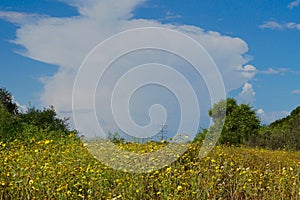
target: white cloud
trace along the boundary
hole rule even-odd
[[[299,75],[300,73],[300,71],[295,70],[288,68],[269,68],[266,70],[256,70],[256,74],[274,75],[279,75],[283,76],[287,74]]]
[[[291,72],[291,70],[286,68],[280,68],[276,69],[272,68],[268,68],[267,70],[261,70],[256,73],[271,75],[279,74],[281,75],[285,75],[286,72]]]
[[[25,105],[21,104],[17,101],[15,99],[13,95],[12,98],[13,103],[15,103],[17,105],[18,109],[19,112],[24,113],[28,111],[28,107]]]
[[[245,65],[244,67],[240,66],[236,69],[239,71],[240,71],[243,76],[248,78],[251,79],[254,77],[257,71],[257,69],[252,65]]]
[[[255,100],[255,92],[253,88],[252,84],[251,84],[247,82],[246,82],[242,88],[242,90],[240,94],[238,94],[238,96],[236,98],[238,101],[239,102],[247,104],[250,103],[250,104],[254,102]]]
[[[299,6],[300,2],[300,0],[296,0],[288,4],[288,8],[291,9],[292,9]]]
[[[241,97],[251,101],[255,94],[251,84],[245,82],[252,79],[256,72],[256,68],[251,65],[247,65],[248,59],[246,55],[248,48],[247,44],[239,38],[234,38],[210,31],[205,31],[199,27],[183,25],[162,24],[160,21],[133,18],[132,13],[137,6],[144,2],[144,0],[104,0],[100,1],[92,0],[62,0],[65,2],[77,8],[80,14],[79,16],[59,18],[47,16],[40,16],[33,14],[28,14],[12,12],[0,12],[0,18],[7,20],[20,26],[16,33],[15,43],[25,48],[23,55],[30,58],[47,63],[59,65],[59,71],[52,77],[43,80],[44,88],[41,98],[44,106],[54,105],[59,114],[72,112],[72,89],[77,70],[85,57],[95,46],[112,35],[128,29],[148,26],[163,27],[183,32],[197,41],[207,50],[219,68],[224,80],[227,92],[239,88],[244,85]],[[170,56],[162,56],[158,54],[153,54],[157,61],[171,65],[176,65],[177,60]],[[91,88],[87,88],[81,92],[82,101],[90,97]],[[109,85],[100,92],[103,97],[110,94],[112,87]],[[83,124],[88,124],[85,131],[93,132],[94,128],[89,123],[89,119],[83,119]],[[124,70],[120,68],[112,73],[113,80],[117,79]],[[143,63],[147,59],[142,56],[135,58],[133,64]],[[151,100],[144,99],[145,103],[161,97],[153,91]],[[110,104],[106,107],[102,106],[100,112],[105,114],[109,112]],[[135,37],[121,44],[115,44],[125,46],[135,41]],[[110,129],[113,126],[108,118],[105,122],[105,126]],[[123,60],[125,66],[132,64],[131,59]],[[90,107],[81,107],[82,110],[90,111],[93,105]],[[185,71],[185,66],[177,66],[180,70]],[[102,98],[98,98],[97,103],[102,102]],[[164,40],[164,37],[156,39],[159,41]],[[164,100],[170,103],[168,96]],[[186,74],[193,76],[191,72]],[[87,83],[90,77],[86,77]],[[193,50],[189,51],[192,55]],[[112,81],[108,81],[110,85]],[[141,111],[137,111],[139,115]]]
[[[282,29],[285,27],[277,22],[273,21],[268,21],[258,27],[262,28],[260,29]]]
[[[45,15],[29,14],[22,13],[18,12],[8,11],[2,12],[4,11],[0,11],[0,18],[11,22],[17,24],[22,24],[27,23],[31,21],[32,23],[40,19],[41,18],[46,17]]]
[[[281,23],[274,21],[268,21],[259,26],[259,28],[264,29],[280,30],[289,29],[295,29],[300,30],[300,23],[290,22],[285,23]]]
[[[262,114],[264,113],[264,110],[261,108],[257,110],[257,113],[261,115]]]
[[[270,112],[266,112],[261,108],[259,109],[258,109],[257,113],[260,118],[262,122],[262,124],[269,124],[275,121],[284,117],[285,117],[290,114],[288,111],[282,111]]]
[[[300,94],[300,89],[296,89],[298,90],[294,90],[293,89],[292,94]]]
[[[175,14],[170,11],[167,11],[166,14],[165,20],[176,19],[178,18],[182,18],[182,16],[178,14]]]
[[[20,102],[15,101],[15,103],[16,103],[18,107],[18,111],[22,113],[26,113],[28,111],[28,107],[25,105],[18,103]]]

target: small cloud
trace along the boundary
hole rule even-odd
[[[257,113],[261,115],[262,114],[264,113],[264,110],[261,108],[257,110]]]
[[[286,24],[286,27],[290,29],[297,28],[297,24],[293,22],[290,22]]]
[[[243,77],[251,79],[252,78],[253,78],[256,73],[257,69],[252,65],[248,64],[248,65],[243,66],[245,67],[239,66],[237,69],[237,71],[242,72],[240,73],[244,76]]]
[[[255,100],[255,92],[252,86],[252,84],[251,84],[247,82],[246,82],[243,87],[241,93],[236,97],[239,102],[244,103],[253,103]]]
[[[264,29],[280,30],[289,29],[295,29],[300,30],[300,24],[298,23],[293,22],[281,23],[274,21],[268,21],[263,24],[259,26],[259,28]]]
[[[175,19],[182,18],[182,16],[178,14],[175,14],[170,11],[167,11],[166,16],[164,19],[165,20]]]
[[[294,90],[290,93],[295,94],[300,94],[300,89],[296,89],[298,90]]]
[[[260,29],[277,29],[281,30],[284,29],[284,26],[283,26],[277,22],[273,21],[270,21],[266,22],[258,27],[262,28]]]
[[[287,6],[289,9],[292,9],[299,6],[300,2],[300,0],[296,0],[292,2]]]
[[[291,113],[287,111],[280,111],[266,112],[261,108],[259,109],[258,109],[257,113],[261,120],[263,124],[269,124],[277,120],[287,116]]]
[[[279,69],[268,68],[267,70],[262,70],[257,72],[261,74],[274,75],[276,74],[285,75],[286,72],[291,72],[291,70],[287,68],[277,68]]]

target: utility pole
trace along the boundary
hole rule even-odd
[[[166,128],[167,130],[167,125],[165,124],[160,125],[162,126],[160,133],[161,133],[161,141],[165,140],[164,139],[164,134],[167,134]]]

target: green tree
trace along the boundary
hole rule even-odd
[[[15,115],[18,114],[18,108],[17,104],[13,102],[13,98],[11,93],[4,88],[0,88],[0,104],[2,104],[6,110],[10,113]]]
[[[278,149],[293,150],[300,150],[300,106],[296,108],[289,115],[281,119],[279,119],[272,123],[268,126],[260,129],[260,133],[258,137],[256,139],[257,142],[251,146],[258,146],[271,149],[274,150]]]
[[[223,128],[219,140],[219,144],[231,144],[236,145],[244,143],[250,140],[252,136],[257,134],[260,126],[260,121],[255,112],[248,104],[242,104],[238,105],[235,99],[229,98],[225,100],[222,100],[214,105],[208,112],[209,116],[213,118],[214,124],[211,128],[217,128],[213,127],[223,125]]]
[[[20,126],[18,119],[18,117],[9,112],[3,104],[0,104],[0,141],[5,141],[13,137]]]
[[[22,123],[26,124],[30,124],[35,126],[41,129],[47,129],[50,131],[60,131],[69,132],[68,127],[68,118],[66,118],[62,119],[58,117],[56,112],[53,106],[48,107],[50,108],[45,108],[42,110],[37,109],[34,107],[29,108],[27,112],[26,113],[20,114],[20,116]]]

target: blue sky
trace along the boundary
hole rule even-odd
[[[79,41],[81,45],[90,44],[85,47],[86,52],[111,35],[130,28],[153,25],[170,26],[186,31],[185,26],[196,28],[200,35],[208,34],[213,38],[211,31],[221,34],[220,43],[228,37],[229,39],[240,38],[236,45],[228,50],[229,59],[234,60],[237,54],[243,56],[244,60],[234,63],[238,66],[227,66],[226,70],[240,70],[241,75],[236,77],[228,74],[229,78],[225,78],[228,95],[237,98],[240,102],[249,103],[257,110],[264,123],[268,123],[287,114],[300,104],[300,11],[300,0],[269,1],[253,0],[254,1],[238,0],[221,1],[215,0],[206,1],[192,0],[174,0],[170,1],[154,0],[125,0],[119,5],[118,1],[70,0],[55,1],[51,0],[15,0],[2,0],[0,4],[0,55],[1,63],[0,86],[5,87],[13,93],[16,101],[20,104],[28,106],[29,102],[39,107],[53,104],[60,113],[70,114],[70,110],[67,105],[69,101],[64,102],[59,100],[71,97],[56,97],[69,92],[63,91],[64,85],[72,85],[72,78],[67,77],[74,72],[66,73],[71,69],[69,60],[77,57],[75,53],[65,60],[54,54],[65,47],[71,55],[70,46],[53,42],[53,45],[42,43],[48,39],[55,41],[67,36],[63,34],[72,33],[76,31],[83,31]],[[100,31],[102,35],[92,41],[93,29],[89,32],[77,24],[81,20],[88,26],[92,27],[94,22],[98,20],[102,27],[94,31]],[[219,59],[215,49],[208,44],[208,53],[217,60],[216,65],[226,61]],[[59,23],[70,25],[70,29],[60,29]],[[45,27],[49,27],[49,33]],[[58,33],[55,39],[56,29]],[[40,36],[45,33],[45,37]],[[240,81],[236,81],[240,77]]]

